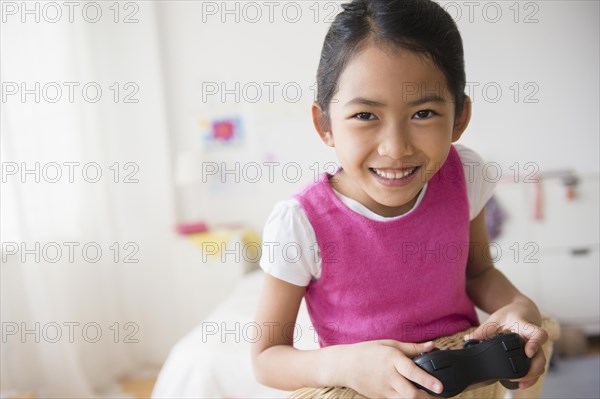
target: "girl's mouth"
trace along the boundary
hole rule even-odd
[[[371,172],[376,178],[377,180],[386,185],[403,185],[407,184],[412,181],[417,172],[420,168],[420,166],[415,166],[415,167],[400,169],[388,169],[384,168],[380,169],[376,168],[368,168]]]
[[[379,176],[388,179],[400,179],[405,178],[411,175],[416,171],[418,167],[413,167],[413,168],[401,170],[385,169],[377,169],[371,168],[371,170]]]

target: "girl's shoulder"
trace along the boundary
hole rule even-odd
[[[263,247],[260,265],[264,271],[284,281],[300,286],[307,286],[313,278],[317,278],[320,274],[320,267],[314,260],[315,245],[317,241],[315,233],[300,203],[296,199],[293,198],[276,203],[263,228]],[[290,261],[295,266],[290,267]]]
[[[485,162],[481,156],[475,151],[469,147],[462,144],[455,144],[453,145],[457,152],[460,158],[463,165],[469,165],[478,167],[483,168]]]
[[[487,166],[486,162],[477,152],[470,148],[461,144],[453,144],[463,165],[464,174],[466,182],[466,187],[469,204],[469,208],[470,220],[473,220],[482,210],[493,194],[496,184],[496,180],[492,179],[487,176]]]
[[[283,223],[287,226],[291,226],[295,228],[304,226],[308,221],[304,212],[298,200],[294,198],[288,198],[290,199],[283,200],[276,203],[267,219],[266,225],[281,223]]]

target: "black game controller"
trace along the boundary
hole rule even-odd
[[[418,388],[422,389],[432,395],[442,397],[451,397],[457,395],[470,385],[479,383],[500,381],[505,388],[512,389],[517,389],[519,384],[508,380],[523,377],[529,372],[531,361],[524,352],[524,341],[517,333],[503,333],[484,341],[470,340],[466,341],[463,349],[455,350],[435,350],[425,353],[413,359],[418,366],[441,381],[443,385],[443,393],[437,394],[417,384]]]

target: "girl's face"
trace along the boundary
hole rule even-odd
[[[394,216],[402,214],[411,209],[425,183],[436,173],[447,158],[452,142],[457,140],[466,127],[470,117],[470,101],[466,99],[463,114],[455,121],[455,108],[452,95],[447,87],[444,74],[428,59],[404,49],[383,50],[374,45],[368,45],[350,61],[339,79],[337,92],[330,104],[330,125],[322,129],[317,122],[322,114],[317,104],[313,105],[313,118],[318,131],[325,143],[334,147],[343,170],[332,179],[332,185],[339,192],[358,201],[373,211],[383,216]]]

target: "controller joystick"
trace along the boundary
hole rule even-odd
[[[499,381],[508,389],[517,389],[519,384],[508,380],[524,377],[529,370],[531,361],[524,352],[524,341],[517,333],[509,333],[498,335],[485,341],[470,340],[466,341],[463,349],[455,350],[438,350],[425,353],[413,359],[418,366],[441,381],[443,385],[443,393],[437,394],[428,390],[417,384],[416,386],[434,396],[449,397],[457,395],[470,385],[479,383]]]

